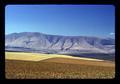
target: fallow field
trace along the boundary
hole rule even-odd
[[[5,55],[5,70],[6,74],[5,75],[7,79],[111,79],[115,77],[115,64],[114,62],[101,60],[85,58],[75,57],[64,55],[46,54],[31,53],[15,52],[6,52]]]

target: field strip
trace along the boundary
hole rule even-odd
[[[64,55],[54,55],[57,57],[67,58],[76,59],[86,60],[97,61],[105,61],[103,60],[96,59],[88,58],[80,57],[76,57]]]
[[[17,52],[5,52],[5,59],[15,60],[19,60],[30,61],[37,61],[46,60],[46,59],[59,57],[64,58],[78,59],[85,60],[98,61],[105,61],[103,60],[96,59],[88,58],[80,57],[76,57],[64,55],[50,54],[45,54],[35,53],[31,53]]]
[[[30,53],[20,53],[14,52],[16,53],[12,52],[8,52],[6,53],[5,54],[5,59],[15,60],[19,60],[30,61],[39,61],[51,58],[54,58],[51,56],[52,57],[48,56],[45,56],[44,54]]]

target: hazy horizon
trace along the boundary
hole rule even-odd
[[[41,34],[51,35],[55,36],[53,35],[58,36],[66,36],[70,37],[68,36],[72,37],[81,36],[86,37],[90,37],[103,38],[107,38],[116,39],[113,37],[106,37],[94,36],[81,35],[72,35],[74,36],[70,35],[72,36],[68,35],[64,35],[52,34],[43,33]],[[24,32],[14,32],[12,33],[6,34],[4,35],[9,35],[15,33],[19,34],[20,33],[26,33]],[[42,33],[40,32],[26,32],[29,33]]]

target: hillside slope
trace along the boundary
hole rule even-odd
[[[5,44],[6,48],[10,47],[14,48],[12,47],[19,48],[25,48],[35,50],[52,50],[61,52],[62,51],[68,51],[73,50],[71,51],[77,50],[81,52],[95,52],[110,53],[114,53],[114,46],[115,44],[114,39],[108,38],[103,38],[105,39],[101,38],[94,37],[78,36],[64,36],[50,35],[34,32],[24,32],[22,33],[16,33],[10,34],[5,36]]]

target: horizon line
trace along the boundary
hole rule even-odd
[[[85,37],[89,37],[102,38],[110,38],[115,39],[115,37],[111,38],[113,37],[109,37],[105,36],[107,37],[95,36],[89,35],[91,36],[85,35],[72,35],[74,36],[68,35],[69,36],[65,35],[53,34],[49,34],[41,32],[15,32],[11,33],[6,34],[5,32],[5,36],[6,35],[17,33],[17,34],[24,33],[37,33],[42,34],[55,36],[59,36],[72,37],[80,37],[78,36]]]

